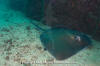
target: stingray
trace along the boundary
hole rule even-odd
[[[63,60],[68,58],[74,55],[80,51],[81,50],[89,46],[91,46],[91,42],[92,43],[90,38],[85,34],[84,33],[73,30],[68,29],[64,28],[58,28],[44,29],[35,24],[36,23],[31,22],[31,23],[41,30],[42,31],[43,31],[40,36],[40,41],[41,39],[42,44],[47,51],[58,60]]]

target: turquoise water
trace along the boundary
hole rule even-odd
[[[31,21],[35,23],[41,27],[47,29],[45,28],[49,28],[49,27],[42,24],[38,21],[31,19],[27,18],[22,12],[11,9],[10,8],[8,5],[9,4],[9,0],[0,0],[0,66],[68,66],[99,66],[100,64],[100,46],[100,42],[98,42],[94,40],[92,40],[93,42],[92,41],[93,46],[84,49],[73,56],[65,60],[60,61],[55,59],[48,51],[45,51],[43,46],[39,38],[42,32],[42,31],[38,29],[35,25],[30,22]]]

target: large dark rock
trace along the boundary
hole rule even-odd
[[[45,20],[44,19],[43,23],[52,27],[65,27],[70,29],[77,30],[81,32],[85,33],[92,36],[94,39],[99,40],[100,40],[100,1],[98,0],[74,0],[76,1],[72,0],[53,0],[49,1],[49,3],[45,13],[45,18],[44,16]]]

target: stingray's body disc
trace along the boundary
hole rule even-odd
[[[43,45],[56,59],[61,60],[65,59],[75,54],[79,51],[85,47],[89,46],[90,44],[91,46],[91,41],[89,37],[84,34],[76,31],[70,30],[63,28],[52,28],[54,29],[49,29],[51,30],[46,31],[42,34],[41,34],[40,38]]]

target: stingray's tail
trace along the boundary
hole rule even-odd
[[[37,28],[42,31],[46,31],[46,30],[42,28],[38,25],[32,21],[29,22],[32,24]]]

